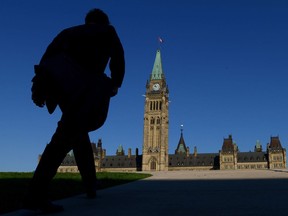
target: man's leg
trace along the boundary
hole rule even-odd
[[[102,126],[106,120],[110,101],[110,96],[100,96],[93,98],[93,95],[86,95],[87,99],[83,100],[84,102],[73,115],[74,122],[69,125],[74,125],[73,142],[73,150],[77,165],[79,170],[82,177],[83,182],[86,189],[87,195],[90,198],[94,198],[96,194],[96,171],[94,157],[92,148],[88,133],[88,132],[96,130]],[[91,103],[91,97],[95,103]]]
[[[45,209],[50,207],[44,205],[50,205],[48,195],[48,191],[50,183],[53,178],[57,172],[57,170],[63,160],[71,148],[68,141],[67,136],[61,125],[61,122],[58,122],[58,127],[52,138],[50,143],[46,147],[42,155],[39,163],[34,173],[31,183],[29,194],[29,196],[26,201],[26,207],[37,208],[42,208],[43,212]]]
[[[69,107],[73,107],[73,109],[65,109],[65,106],[59,106],[62,110],[63,114],[60,122],[64,125],[66,133],[69,134],[69,142],[71,147],[72,147],[76,162],[83,181],[85,187],[87,192],[88,197],[94,198],[96,194],[96,172],[93,152],[91,144],[88,133],[89,129],[88,128],[88,122],[91,121],[89,117],[90,117],[89,112],[87,116],[87,106],[82,104],[78,104],[74,105],[70,105]]]
[[[74,137],[73,144],[73,150],[76,162],[82,178],[87,194],[88,198],[94,198],[96,194],[96,172],[93,152],[90,140],[88,134],[88,132],[82,132],[84,133],[79,133],[79,137]]]

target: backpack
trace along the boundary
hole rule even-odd
[[[52,81],[47,72],[41,65],[34,65],[34,70],[35,74],[33,78],[32,79],[32,89],[31,87],[32,95],[32,99],[35,104],[40,107],[44,107],[46,103],[47,108],[49,113],[52,114],[56,108],[57,106],[57,99],[51,88],[53,86]]]
[[[65,54],[61,53],[49,58],[48,58],[43,61],[38,65],[34,65],[34,70],[35,74],[32,80],[32,99],[35,104],[40,107],[46,106],[51,115],[62,100],[71,101],[76,99],[82,93],[86,87],[87,81],[85,77],[82,73],[82,70],[78,64],[74,62],[68,57]]]
[[[112,85],[111,79],[104,74],[97,75],[88,73],[83,70],[80,65],[68,57],[66,54],[61,53],[46,59],[39,64],[34,66],[35,75],[32,80],[33,83],[32,88],[32,100],[37,106],[42,107],[46,105],[49,113],[52,114],[58,105],[65,104],[80,104],[85,94],[92,95],[104,94],[105,95],[111,95]]]

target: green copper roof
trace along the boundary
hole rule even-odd
[[[122,145],[119,145],[117,151],[118,152],[122,152],[123,150],[123,149]]]
[[[261,144],[259,140],[256,141],[256,146],[257,148],[261,148]]]
[[[162,79],[162,75],[163,73],[162,69],[161,56],[160,50],[157,50],[156,55],[156,56],[152,72],[151,76],[151,80],[155,80]]]
[[[176,150],[175,153],[176,154],[186,153],[187,152],[187,148],[184,140],[183,133],[183,125],[181,125],[181,134],[179,142]]]

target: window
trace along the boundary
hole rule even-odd
[[[160,118],[158,116],[157,120],[157,124],[160,124]]]

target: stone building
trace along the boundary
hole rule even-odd
[[[219,157],[217,153],[199,153],[198,154],[197,149],[196,145],[194,148],[194,152],[190,154],[190,149],[185,143],[183,133],[183,128],[181,128],[181,132],[179,141],[177,147],[175,151],[175,154],[170,154],[169,157],[169,165],[168,170],[206,170],[219,169]]]
[[[220,165],[220,169],[271,169],[281,169],[286,168],[286,150],[282,146],[279,137],[270,137],[270,143],[267,144],[267,148],[266,152],[262,152],[262,147],[258,140],[254,148],[254,152],[239,152],[238,147],[233,141],[231,134],[226,140],[225,138],[222,146],[222,150],[219,153],[220,161],[219,159]]]
[[[142,170],[145,171],[153,170],[162,171],[168,171],[168,135],[169,117],[168,113],[169,99],[169,92],[165,77],[163,71],[162,67],[160,50],[157,50],[156,56],[152,72],[149,80],[146,85],[145,103],[144,110],[144,128],[142,152]]]
[[[146,84],[143,125],[144,125],[142,153],[140,156],[137,148],[134,155],[129,148],[126,156],[123,146],[119,146],[116,151],[116,155],[108,156],[102,146],[102,140],[99,140],[97,144],[92,143],[95,161],[95,166],[97,171],[157,171],[180,170],[205,170],[218,169],[222,170],[233,169],[281,169],[286,168],[286,149],[282,147],[279,137],[271,137],[270,141],[267,145],[266,152],[263,152],[261,144],[257,141],[253,152],[240,152],[238,146],[233,141],[231,134],[228,138],[224,138],[221,150],[217,153],[198,153],[195,145],[194,150],[191,154],[190,149],[185,143],[183,133],[183,128],[181,128],[180,138],[174,154],[168,154],[168,147],[169,109],[169,92],[162,66],[160,50],[157,50],[152,72],[149,79]],[[78,172],[75,160],[73,154],[68,154],[59,168],[58,172]]]
[[[257,148],[258,142],[256,144],[253,152],[240,152],[237,145],[233,141],[231,134],[228,138],[224,138],[221,150],[217,153],[197,153],[197,147],[194,147],[194,151],[190,153],[189,148],[185,143],[182,129],[181,131],[180,138],[176,149],[175,150],[175,154],[168,154],[168,165],[166,170],[170,171],[183,170],[225,170],[258,169],[282,169],[286,168],[286,151],[282,146],[279,137],[271,137],[265,152],[261,151]],[[95,161],[95,167],[97,171],[109,171],[128,172],[143,171],[143,155],[139,155],[137,147],[134,155],[129,147],[128,152],[126,156],[122,146],[119,146],[115,152],[119,153],[119,149],[123,153],[109,156],[106,156],[106,151],[102,147],[102,142],[100,139],[97,144],[93,143],[91,144],[93,149]],[[66,157],[59,168],[57,172],[78,172],[77,166],[73,154],[69,153]],[[151,164],[150,169],[145,171],[157,171],[156,166]]]

